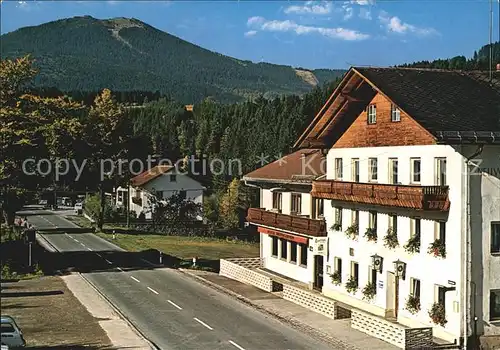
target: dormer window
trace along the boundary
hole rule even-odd
[[[367,111],[367,118],[368,124],[376,124],[376,105],[374,104],[372,104],[368,106]]]
[[[393,104],[391,104],[391,121],[393,122],[397,122],[401,121],[400,109],[395,105]]]

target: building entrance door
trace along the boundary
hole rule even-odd
[[[314,258],[314,282],[313,286],[315,290],[316,289],[320,291],[322,290],[324,275],[324,257],[320,255],[315,255]]]
[[[393,318],[397,318],[398,314],[399,294],[399,280],[392,271],[387,273],[386,302],[386,317]]]

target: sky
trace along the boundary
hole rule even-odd
[[[354,65],[386,66],[462,55],[469,57],[489,40],[489,27],[490,5],[489,0],[388,0],[384,1],[368,0],[328,1],[252,1],[246,0],[216,1],[25,1],[3,0],[1,6],[1,34],[27,26],[32,26],[68,17],[88,15],[101,19],[120,17],[136,18],[161,30],[208,49],[227,55],[256,62],[262,61],[312,69],[319,68],[335,68],[344,69]],[[494,18],[493,40],[499,41],[498,0],[493,0]]]

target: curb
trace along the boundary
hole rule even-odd
[[[107,296],[106,296],[86,277],[82,273],[76,272],[81,278],[89,284],[96,293],[106,301],[109,305],[128,326],[141,338],[149,345],[152,350],[162,350],[151,341],[123,314],[119,308],[114,305]]]
[[[80,276],[99,296],[103,298],[103,299],[132,330],[134,332],[148,344],[152,350],[159,350],[161,349],[152,342],[131,322],[128,319],[100,290],[88,279],[84,275],[79,272],[75,272],[71,274],[76,274]],[[42,235],[37,233],[36,236],[40,239],[39,243],[43,245],[46,249],[52,252],[61,252]],[[60,273],[57,275],[61,275]]]
[[[218,290],[235,298],[261,312],[277,319],[283,323],[290,325],[294,328],[309,333],[309,335],[318,336],[335,347],[335,349],[354,350],[362,350],[339,339],[334,338],[302,322],[287,318],[275,312],[269,310],[257,304],[251,300],[225,287],[219,285],[191,272],[187,269],[178,269],[178,270],[203,284]]]

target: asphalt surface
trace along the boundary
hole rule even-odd
[[[77,267],[79,260],[87,260],[84,275],[151,341],[161,349],[198,350],[307,350],[312,349],[316,350],[333,349],[331,345],[304,333],[256,310],[224,294],[199,283],[178,271],[164,268],[155,269],[148,265],[137,255],[126,253],[118,247],[90,233],[80,233],[48,232],[42,236],[61,252],[56,254],[67,255]],[[77,226],[54,212],[42,210],[33,210],[19,213],[28,215],[28,221],[38,229],[71,229]]]

